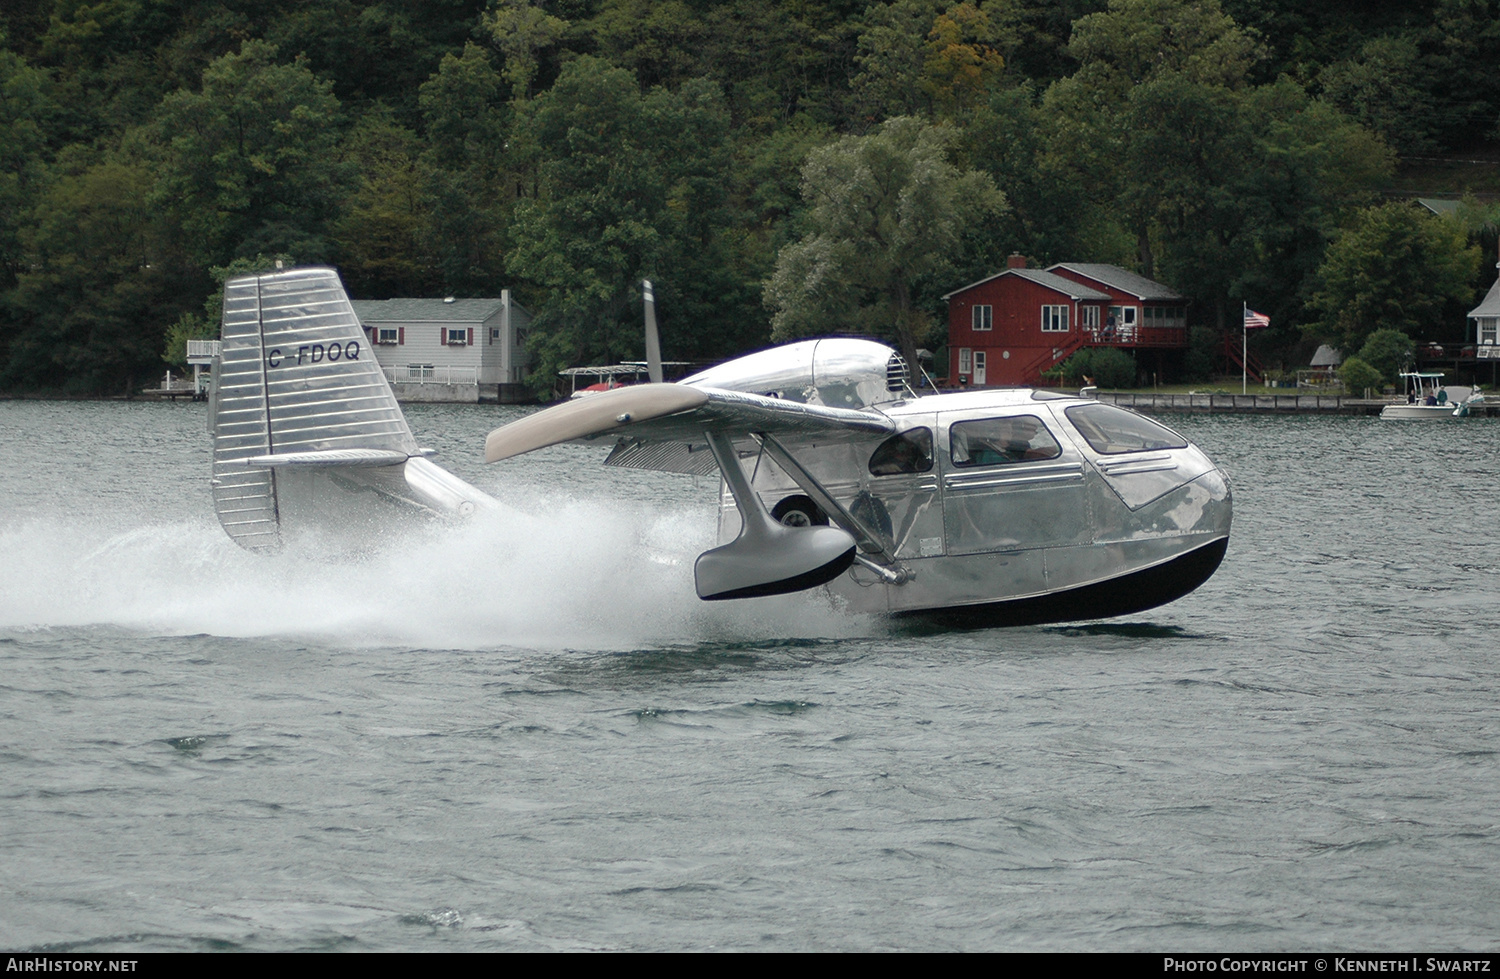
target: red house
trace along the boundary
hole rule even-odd
[[[1188,300],[1168,287],[1114,265],[1086,263],[1059,263],[1045,270],[1028,269],[1022,256],[1011,256],[1008,269],[943,296],[950,303],[949,377],[962,386],[1024,386],[1040,384],[1042,373],[1084,346],[1109,346],[1133,351],[1145,348],[1157,352],[1156,367],[1161,370],[1161,353],[1187,348],[1186,311]]]

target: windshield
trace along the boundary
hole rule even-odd
[[[1096,403],[1068,408],[1066,414],[1074,426],[1096,452],[1103,454],[1114,454],[1155,450],[1187,448],[1188,441],[1166,427],[1132,412],[1108,404]]]

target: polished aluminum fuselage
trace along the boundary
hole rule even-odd
[[[1184,440],[1181,448],[1098,452],[1071,421],[1066,409],[1098,402],[1024,390],[990,390],[930,396],[872,407],[896,422],[898,433],[926,427],[932,434],[932,462],[926,471],[879,476],[870,472],[874,442],[798,446],[796,456],[838,502],[883,534],[888,551],[908,574],[899,584],[858,564],[830,586],[858,611],[903,612],[1022,601],[1124,580],[1226,540],[1233,515],[1228,479],[1201,450]],[[955,462],[953,427],[957,423],[1018,417],[1044,425],[1058,447],[1052,458],[983,464]],[[801,489],[769,456],[746,457],[754,487],[769,509]],[[731,499],[721,495],[720,535],[727,540],[738,532],[739,520]]]

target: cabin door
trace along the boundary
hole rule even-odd
[[[1045,409],[1029,406],[941,413],[939,420],[938,460],[942,471],[945,550],[950,555],[1020,550],[1086,543],[1092,535],[1085,489],[1085,459]]]
[[[866,466],[868,475],[858,496],[848,503],[850,511],[883,537],[899,560],[938,557],[944,553],[943,515],[939,498],[939,470],[934,455],[937,417],[933,412],[901,416],[901,431],[876,447]]]
[[[973,354],[973,386],[983,386],[987,383],[986,378],[986,365],[987,355],[985,350],[975,350]]]

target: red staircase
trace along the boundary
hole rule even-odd
[[[1247,352],[1242,358],[1243,338],[1235,337],[1232,332],[1225,331],[1223,349],[1225,359],[1225,375],[1237,372],[1232,368],[1239,367],[1248,379],[1260,383],[1263,379],[1264,364],[1253,352]]]
[[[1048,349],[1023,368],[1020,386],[1040,386],[1043,380],[1042,372],[1065,360],[1074,352],[1084,345],[1086,341],[1092,339],[1092,334],[1079,330],[1069,332],[1057,345]]]

